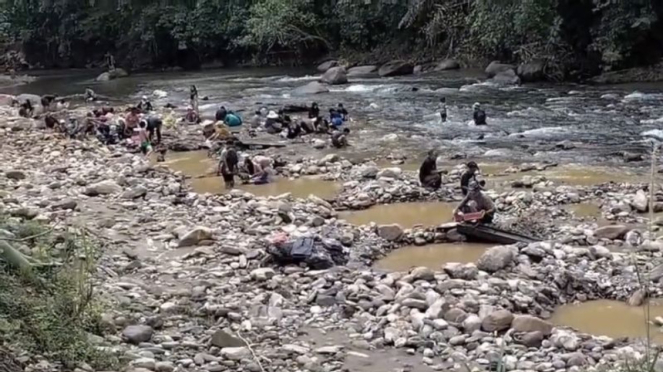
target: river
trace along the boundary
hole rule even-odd
[[[264,105],[273,108],[288,104],[309,104],[316,100],[324,110],[342,101],[354,120],[354,151],[361,154],[386,155],[396,152],[418,159],[428,148],[437,147],[446,155],[463,154],[473,158],[487,157],[500,161],[552,161],[564,163],[619,165],[624,161],[617,153],[623,151],[646,154],[650,147],[643,140],[642,133],[663,126],[663,96],[660,83],[614,86],[590,86],[566,84],[544,84],[502,87],[487,83],[481,72],[466,70],[391,78],[352,78],[350,84],[331,87],[330,92],[307,97],[291,96],[292,89],[317,79],[319,74],[311,70],[255,69],[191,72],[138,74],[122,79],[101,83],[94,80],[94,74],[88,71],[61,71],[40,73],[36,82],[20,86],[0,89],[3,93],[66,94],[82,93],[87,86],[93,88],[97,93],[112,97],[122,102],[133,102],[157,89],[168,92],[168,97],[152,99],[158,107],[170,102],[183,108],[187,104],[189,85],[196,84],[201,97],[206,96],[210,99],[200,103],[204,115],[211,117],[218,106],[223,105],[249,116],[252,111]],[[487,112],[489,125],[484,127],[468,126],[473,102],[481,102]],[[437,113],[441,96],[447,97],[449,121],[441,124]],[[554,146],[564,140],[572,142],[575,147],[566,151]],[[398,147],[384,135],[392,133],[399,134]]]

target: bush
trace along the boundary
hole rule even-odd
[[[59,235],[52,233],[44,226],[35,223],[10,221],[5,219],[0,225],[0,230],[5,230],[3,240],[19,251],[32,254],[30,270],[20,270],[9,261],[0,258],[0,331],[2,343],[14,345],[31,353],[42,355],[51,361],[61,362],[68,370],[78,362],[86,362],[96,369],[111,369],[117,366],[117,359],[107,353],[96,348],[88,341],[88,333],[101,334],[100,319],[100,304],[95,297],[91,277],[95,264],[97,248],[85,235],[78,233]],[[8,242],[6,236],[14,234]]]

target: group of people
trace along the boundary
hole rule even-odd
[[[223,178],[226,189],[232,189],[235,185],[235,177],[239,177],[244,184],[256,184],[256,185],[269,183],[273,180],[274,170],[274,160],[268,157],[259,155],[252,158],[247,155],[240,164],[240,158],[233,141],[229,141],[221,152],[219,164],[217,172]]]
[[[466,164],[466,170],[462,175],[460,181],[460,187],[464,198],[459,205],[454,211],[454,216],[458,215],[474,213],[481,213],[480,221],[484,223],[488,223],[492,222],[495,212],[495,206],[491,198],[484,194],[482,191],[485,186],[485,181],[477,178],[480,168],[476,162],[471,161]],[[419,172],[420,183],[424,187],[436,190],[440,188],[442,183],[441,171],[437,169],[437,151],[431,150],[421,166]]]
[[[486,118],[486,113],[481,107],[480,103],[477,102],[472,105],[473,111],[473,118],[474,124],[479,126],[483,125],[487,125]],[[441,96],[440,101],[440,109],[439,114],[442,122],[446,122],[448,117],[447,115],[446,98]]]

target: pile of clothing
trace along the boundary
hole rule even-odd
[[[300,237],[293,240],[284,235],[280,235],[271,240],[271,244],[268,248],[268,252],[274,262],[280,265],[299,264],[304,263],[310,268],[316,270],[321,270],[328,269],[334,266],[347,264],[349,257],[349,250],[343,246],[338,240],[318,237]]]

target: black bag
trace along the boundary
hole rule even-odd
[[[314,239],[309,237],[305,237],[301,238],[298,238],[293,244],[291,252],[291,256],[293,260],[305,260],[311,256],[313,252],[314,248]]]

